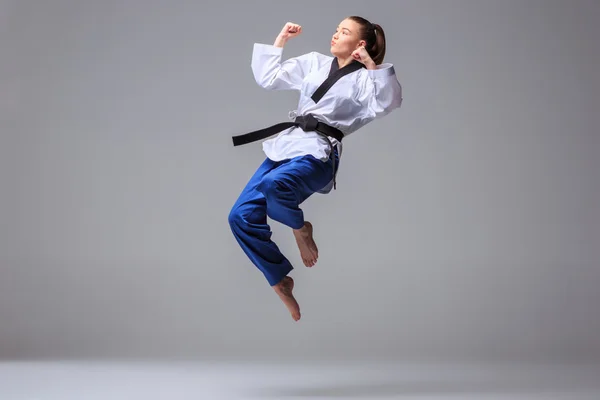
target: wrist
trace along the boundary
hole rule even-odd
[[[287,41],[287,38],[283,37],[282,35],[278,35],[274,42],[274,46],[277,47],[284,47]]]
[[[377,64],[376,66],[375,62],[371,59],[368,60],[364,62],[366,63],[364,63],[367,69],[372,70],[378,69],[377,68]]]

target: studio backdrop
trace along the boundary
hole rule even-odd
[[[339,358],[588,360],[600,358],[600,274],[599,95],[598,2],[591,0],[432,0],[323,2],[319,1],[151,1],[5,0],[0,2],[0,177],[0,356],[4,358],[157,357],[215,359],[262,358]],[[250,67],[253,43],[272,43],[286,21],[302,24],[303,33],[286,44],[283,59],[314,51],[326,54],[336,25],[348,15],[360,15],[383,26],[387,40],[386,62],[393,63],[403,89],[403,107],[346,138],[335,192],[313,196],[301,206],[314,227],[320,260],[311,270],[303,266],[291,230],[270,220],[274,240],[291,260],[302,319],[295,323],[272,289],[239,248],[228,226],[228,213],[246,182],[265,158],[259,143],[233,148],[231,136],[285,121],[296,106],[297,93],[264,91],[255,83]]]

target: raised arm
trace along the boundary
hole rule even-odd
[[[288,22],[284,26],[272,45],[257,43],[254,44],[251,65],[254,77],[258,85],[268,90],[299,90],[302,84],[304,77],[310,72],[315,58],[313,53],[309,53],[282,61],[283,48],[289,39],[294,37],[300,34],[302,30],[301,26]]]
[[[377,66],[375,69],[368,69],[360,92],[360,101],[365,105],[367,114],[375,118],[379,118],[385,116],[395,109],[401,106],[403,99],[402,88],[397,78],[393,64],[386,63]]]
[[[391,63],[375,64],[365,49],[362,47],[352,52],[352,57],[365,65],[367,70],[362,82],[360,90],[359,98],[361,102],[366,108],[366,113],[371,117],[378,118],[387,115],[396,108],[400,107],[403,99],[402,94],[402,88],[397,78],[394,67]]]

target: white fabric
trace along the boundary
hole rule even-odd
[[[402,104],[402,89],[391,63],[380,64],[376,70],[360,69],[344,76],[335,83],[316,104],[310,97],[329,75],[333,57],[316,52],[309,53],[282,61],[283,48],[267,44],[254,43],[251,65],[256,83],[267,90],[297,90],[300,96],[296,113],[300,115],[313,114],[317,119],[342,131],[345,137],[377,118],[381,118]],[[306,132],[297,127],[292,127],[263,142],[263,150],[268,158],[274,161],[278,161],[309,154],[325,162],[329,157],[330,149],[324,138],[315,132]],[[339,157],[341,158],[342,146],[335,138],[329,137],[330,141],[338,148]],[[325,193],[331,191],[331,183],[320,192]]]

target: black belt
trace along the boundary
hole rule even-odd
[[[300,127],[304,132],[312,131],[316,132],[325,138],[330,147],[333,164],[333,181],[334,189],[336,189],[336,181],[335,158],[333,145],[327,137],[335,137],[340,143],[345,135],[338,129],[319,121],[312,115],[309,114],[304,116],[297,116],[293,122],[285,122],[276,124],[266,128],[240,135],[234,136],[232,138],[234,146],[238,146],[265,139],[286,129],[292,127]]]

